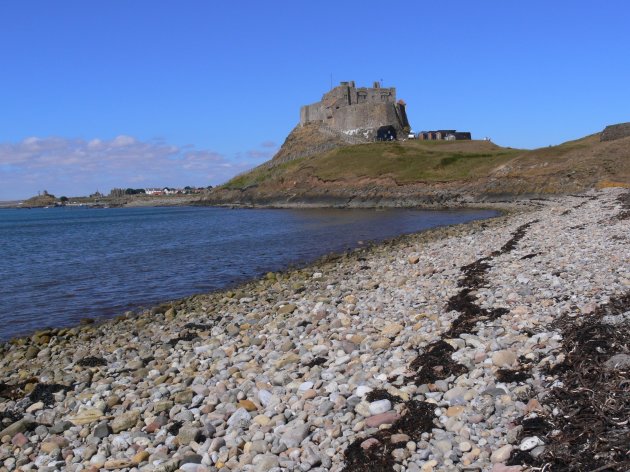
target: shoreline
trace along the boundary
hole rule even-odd
[[[128,470],[277,470],[354,471],[383,458],[385,466],[411,471],[448,470],[514,471],[527,469],[508,464],[513,451],[521,450],[534,460],[552,449],[552,437],[523,436],[518,417],[553,415],[544,402],[553,382],[545,368],[562,363],[562,337],[552,323],[569,316],[588,316],[630,289],[627,241],[628,219],[618,219],[622,191],[617,189],[528,203],[530,208],[494,218],[407,235],[244,284],[237,289],[188,297],[139,315],[125,316],[96,325],[39,334],[23,345],[0,344],[0,397],[14,396],[0,403],[0,455],[6,469],[61,466],[71,470],[121,469]],[[522,370],[528,365],[526,377],[519,381],[499,380],[500,370]],[[410,424],[409,418],[425,418],[424,424]]]
[[[62,323],[58,325],[45,325],[32,329],[27,329],[7,337],[0,337],[0,346],[4,343],[18,343],[23,342],[37,333],[44,331],[54,332],[60,330],[67,330],[80,327],[86,324],[102,324],[124,315],[129,316],[138,316],[146,312],[154,312],[161,307],[180,303],[196,296],[233,291],[238,291],[241,287],[265,277],[267,272],[261,272],[255,275],[239,281],[228,283],[221,287],[208,291],[193,292],[187,295],[171,299],[158,299],[148,302],[130,303],[123,309],[95,316],[89,313],[73,322]],[[410,233],[404,233],[378,241],[374,240],[359,241],[354,248],[323,254],[313,259],[307,259],[290,264],[274,272],[281,273],[299,269],[303,269],[319,264],[332,256],[336,257],[345,255],[354,251],[382,245],[390,245],[401,238],[417,234],[433,231],[438,231],[438,238],[441,229],[464,226],[470,223],[443,225]],[[483,210],[497,212],[496,216],[482,217],[475,221],[481,222],[497,218],[513,212],[524,211],[524,208],[498,206],[492,207],[487,205],[468,208],[432,209],[425,211],[442,211]],[[373,211],[412,210],[417,209],[397,208],[387,208],[383,210],[373,209]],[[288,210],[288,208],[261,208],[267,210]],[[259,208],[243,207],[238,210],[254,210]],[[314,210],[317,208],[296,208],[300,210]],[[344,208],[339,210],[356,210],[353,208]],[[197,206],[187,206],[192,209]]]
[[[197,196],[180,196],[146,197],[125,199],[105,197],[97,200],[87,201],[86,197],[77,197],[86,201],[68,204],[24,205],[25,200],[5,201],[0,203],[0,209],[74,208],[149,208],[190,206],[195,207],[278,209],[327,208],[360,209],[392,209],[445,210],[471,208],[484,208],[488,206],[509,207],[516,205],[526,205],[534,201],[561,198],[563,194],[544,193],[486,194],[478,196],[448,192],[443,194],[414,195],[391,195],[381,194],[351,197],[344,195],[322,193],[318,194],[297,196],[286,195],[268,196],[222,199],[215,198],[212,194],[203,197]]]

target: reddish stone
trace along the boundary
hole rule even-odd
[[[167,424],[168,420],[165,416],[159,415],[155,420],[145,427],[145,431],[149,433],[153,433],[158,430],[163,426]]]
[[[366,419],[365,423],[369,427],[377,427],[383,424],[391,424],[395,422],[400,417],[397,412],[393,411],[389,411],[384,413],[378,414]]]
[[[525,411],[526,414],[533,412],[540,412],[544,411],[540,403],[537,399],[533,398],[531,399],[530,399],[526,406]]]
[[[477,424],[483,421],[484,419],[485,418],[481,415],[473,415],[468,417],[468,422],[472,424]]]
[[[501,463],[496,463],[498,464],[494,464],[491,472],[520,472],[523,470],[521,466],[518,465],[514,466],[506,466],[505,464]]]
[[[22,447],[29,442],[28,438],[25,436],[21,432],[14,435],[11,441],[14,446],[18,447]]]
[[[380,442],[375,438],[369,438],[367,439],[361,443],[361,447],[362,449],[367,450],[379,444]]]
[[[69,442],[65,437],[56,435],[52,435],[44,442],[53,444],[60,449],[62,449],[68,446],[69,446]]]
[[[160,429],[162,425],[158,422],[156,421],[154,421],[147,425],[145,429],[146,432],[151,434]]]

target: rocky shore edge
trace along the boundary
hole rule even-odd
[[[442,189],[432,188],[424,184],[398,186],[390,181],[387,185],[375,185],[369,188],[356,187],[345,185],[330,189],[315,189],[301,193],[283,192],[259,193],[255,187],[243,190],[218,188],[207,196],[192,204],[196,206],[211,206],[237,208],[402,208],[427,209],[450,209],[471,208],[493,206],[511,208],[525,206],[536,200],[544,200],[558,196],[545,191],[494,192],[479,192],[471,188],[460,188]]]
[[[564,470],[616,471],[628,469],[630,361],[628,335],[630,320],[630,194],[619,188],[578,195],[528,201],[528,211],[484,221],[405,236],[388,243],[329,258],[305,268],[267,276],[235,290],[191,297],[139,314],[128,314],[103,324],[42,331],[0,346],[0,470],[267,471],[479,471]]]

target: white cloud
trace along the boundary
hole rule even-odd
[[[99,139],[94,139],[90,141],[89,141],[87,146],[88,146],[89,149],[99,149],[102,145],[103,144],[101,140]]]
[[[232,159],[211,150],[198,150],[191,146],[177,147],[161,141],[140,141],[130,136],[121,135],[109,140],[95,139],[89,140],[52,137],[47,138],[29,137],[18,143],[0,143],[0,200],[26,198],[36,194],[38,190],[46,189],[53,194],[71,196],[84,195],[98,190],[106,192],[115,187],[135,187],[182,186],[189,185],[200,186],[215,185],[226,181],[233,176],[258,164],[239,153]]]
[[[131,145],[135,143],[135,142],[134,138],[128,136],[122,135],[120,135],[115,138],[112,142],[112,146],[117,147],[131,146]]]

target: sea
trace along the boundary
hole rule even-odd
[[[62,207],[41,209],[0,209],[0,340],[5,341],[15,336],[29,334],[38,329],[76,325],[83,317],[98,320],[119,315],[128,310],[136,311],[170,300],[231,287],[273,271],[302,266],[326,254],[337,253],[407,233],[497,216],[495,211],[472,209],[467,210],[427,211],[400,209],[237,209],[202,207],[104,208]]]

